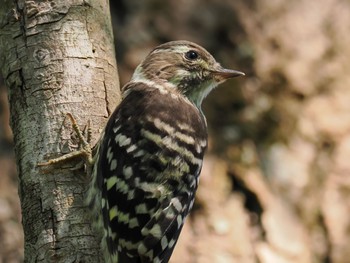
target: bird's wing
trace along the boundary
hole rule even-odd
[[[154,88],[150,94],[146,89],[131,92],[118,107],[109,120],[105,130],[104,140],[100,142],[99,157],[95,166],[96,182],[102,194],[102,214],[105,232],[104,237],[105,245],[112,258],[111,262],[167,262],[170,257],[182,227],[184,219],[193,203],[194,193],[197,187],[199,171],[200,171],[204,148],[196,153],[196,162],[192,162],[192,148],[199,148],[192,145],[189,151],[185,142],[180,146],[171,140],[171,132],[156,125],[154,119],[160,117],[166,122],[171,122],[177,109],[173,109],[171,105],[173,98],[163,97],[160,102],[154,102]],[[184,104],[187,116],[194,106]]]
[[[145,261],[142,262],[168,262],[169,259],[172,253],[177,241],[189,210],[190,199],[190,195],[184,193],[183,195],[173,198],[164,209],[159,209],[147,224],[142,230],[142,233],[146,235],[139,247],[139,253]]]

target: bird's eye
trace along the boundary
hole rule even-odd
[[[196,60],[199,56],[197,52],[192,50],[189,51],[185,53],[185,57],[189,60]]]

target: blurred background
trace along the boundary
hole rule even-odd
[[[212,262],[225,263],[304,263],[349,263],[350,253],[350,87],[350,59],[350,2],[345,0],[294,1],[278,0],[171,0],[167,1],[157,0],[142,1],[134,0],[111,1],[118,68],[122,86],[129,80],[135,68],[151,49],[166,41],[184,39],[196,42],[206,48],[225,67],[245,72],[247,76],[228,81],[213,92],[206,100],[203,107],[209,126],[210,145],[206,156],[194,210],[185,225],[171,262],[176,263]],[[6,89],[2,83],[0,89],[0,262],[22,262],[23,241],[12,138],[8,124],[9,114]]]

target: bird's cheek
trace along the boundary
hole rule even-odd
[[[213,79],[217,84],[219,84],[223,83],[226,79],[223,77],[219,75],[215,75],[214,74]]]

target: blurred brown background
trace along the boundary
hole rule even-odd
[[[186,224],[171,262],[206,262],[233,263],[237,262],[284,263],[294,262],[341,263],[350,262],[350,178],[350,87],[349,61],[350,51],[350,2],[345,0],[294,1],[278,0],[201,0],[151,0],[147,1],[129,0],[111,1],[118,66],[122,85],[129,80],[134,69],[144,56],[155,46],[166,41],[184,39],[193,41],[207,48],[224,67],[245,71],[246,77],[229,81],[213,92],[204,102],[204,111],[207,117],[210,133],[210,145],[203,170],[195,208]],[[8,110],[6,89],[2,83],[0,89],[0,262],[21,262],[23,242],[11,132],[8,126]]]

